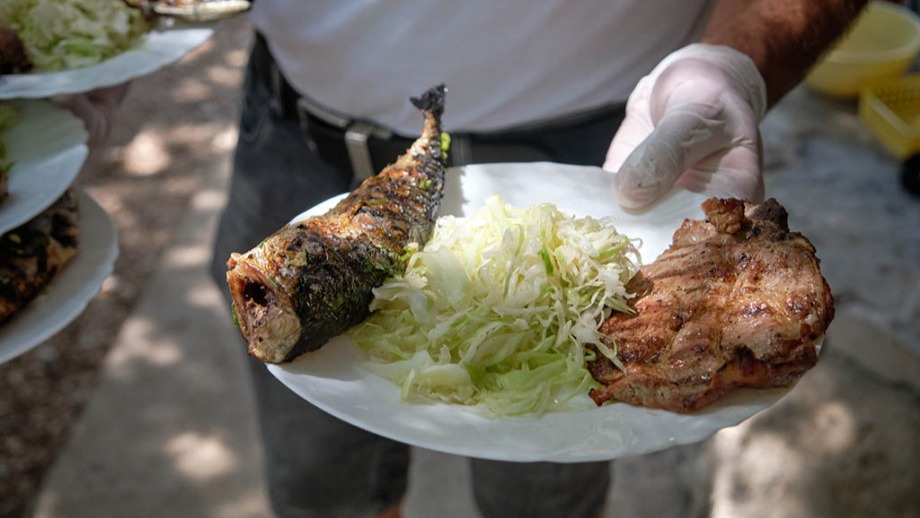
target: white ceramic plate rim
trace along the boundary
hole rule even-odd
[[[26,222],[42,211],[62,195],[75,179],[82,167],[88,154],[87,133],[82,122],[69,111],[42,100],[18,100],[9,102],[15,106],[19,114],[18,122],[2,134],[2,138],[7,150],[7,160],[13,164],[9,172],[8,198],[0,203],[0,235]]]
[[[83,93],[99,88],[116,85],[148,74],[177,61],[191,51],[203,44],[213,33],[213,29],[209,27],[193,26],[184,26],[166,29],[154,29],[144,36],[135,47],[94,65],[75,69],[56,71],[15,74],[0,76],[0,99],[29,98],[41,98],[57,95]]]
[[[79,193],[81,237],[78,254],[52,281],[46,289],[26,307],[4,324],[0,325],[0,365],[30,350],[51,337],[80,315],[90,301],[99,291],[104,281],[112,272],[118,253],[117,232],[107,213],[87,193]]]
[[[485,417],[468,408],[440,403],[401,403],[398,387],[360,367],[363,354],[348,336],[339,336],[316,352],[309,353],[288,364],[267,366],[270,372],[301,397],[338,418],[379,435],[416,446],[453,454],[507,461],[538,461],[577,462],[613,459],[624,455],[641,454],[705,439],[720,429],[737,424],[779,400],[791,389],[739,390],[700,412],[688,415],[615,403],[596,408],[587,396],[579,399],[576,410],[541,415],[506,418]],[[450,171],[441,214],[463,214],[481,205],[485,198],[496,192],[513,205],[526,206],[540,202],[553,202],[562,210],[580,216],[614,216],[619,231],[643,240],[640,250],[644,261],[651,261],[669,245],[673,232],[686,217],[702,217],[699,205],[706,196],[676,189],[663,200],[642,213],[630,213],[617,206],[609,187],[610,174],[596,168],[544,163],[523,164],[483,164]],[[324,202],[291,221],[327,211],[341,196]]]
[[[201,22],[205,21],[218,20],[246,12],[251,8],[251,2],[248,0],[208,0],[200,2],[196,2],[190,5],[172,6],[159,3],[154,3],[151,8],[156,13],[161,15],[172,16],[182,19]]]

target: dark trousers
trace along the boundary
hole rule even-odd
[[[295,110],[291,110],[291,89],[272,80],[271,58],[260,40],[254,47],[246,75],[238,141],[228,201],[215,241],[212,274],[230,303],[225,279],[226,261],[232,252],[245,252],[307,208],[352,188],[353,181],[346,155],[335,140],[341,138],[340,130],[315,122],[306,135]],[[277,381],[262,364],[250,359],[264,449],[269,497],[278,517],[358,517],[374,514],[398,502],[405,494],[410,451],[407,446],[360,430],[313,407]],[[485,517],[598,517],[609,483],[610,463],[559,464],[549,463],[512,463],[472,459],[473,493]],[[624,114],[622,105],[554,121],[487,134],[456,133],[469,143],[466,161],[479,162],[547,161],[599,165]],[[400,140],[372,142],[375,166],[388,163],[406,148]],[[243,339],[231,345],[245,354]]]

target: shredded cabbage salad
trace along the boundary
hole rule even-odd
[[[373,292],[372,315],[349,333],[370,356],[366,368],[399,385],[405,402],[419,398],[473,406],[494,415],[516,415],[561,410],[574,397],[597,385],[585,367],[592,354],[584,345],[600,343],[599,325],[611,310],[627,311],[625,283],[636,272],[639,256],[630,238],[617,232],[611,220],[565,215],[550,203],[524,208],[513,207],[493,195],[480,210],[466,217],[444,216],[438,220],[432,238],[423,249],[410,244],[405,273],[389,279]]]
[[[27,54],[36,70],[43,71],[79,68],[97,63],[131,48],[150,27],[139,9],[129,7],[123,0],[3,0],[0,4],[0,25],[12,28],[23,42]]]

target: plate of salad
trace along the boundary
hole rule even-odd
[[[583,462],[649,452],[702,440],[724,427],[735,425],[781,399],[790,389],[738,390],[700,412],[688,415],[618,403],[596,406],[587,395],[593,381],[584,367],[584,342],[590,342],[605,314],[600,307],[624,304],[623,286],[642,261],[650,262],[670,245],[672,234],[686,218],[701,218],[703,195],[678,189],[641,213],[620,208],[610,188],[610,173],[597,168],[546,163],[472,165],[449,171],[440,217],[431,240],[421,249],[407,249],[407,271],[376,288],[372,315],[359,326],[289,363],[268,366],[269,372],[298,395],[337,418],[385,437],[420,447],[460,455],[507,461]],[[292,221],[326,212],[341,196],[311,208]]]
[[[129,6],[122,0],[5,0],[0,7],[0,27],[11,29],[22,42],[30,67],[20,67],[13,73],[0,76],[0,99],[37,98],[86,92],[98,88],[116,85],[148,74],[177,61],[202,44],[212,35],[213,29],[205,26],[181,25],[166,28],[145,17],[141,10]]]
[[[87,140],[88,136],[82,122],[68,110],[57,106],[48,101],[24,99],[0,102],[0,128],[0,142],[4,151],[4,157],[0,161],[8,166],[8,196],[0,204],[0,235],[26,222],[41,212],[61,196],[76,178],[88,154]]]

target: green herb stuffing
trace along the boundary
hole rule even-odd
[[[446,132],[442,132],[440,135],[440,145],[441,151],[445,159],[447,159],[451,141],[450,135]]]

